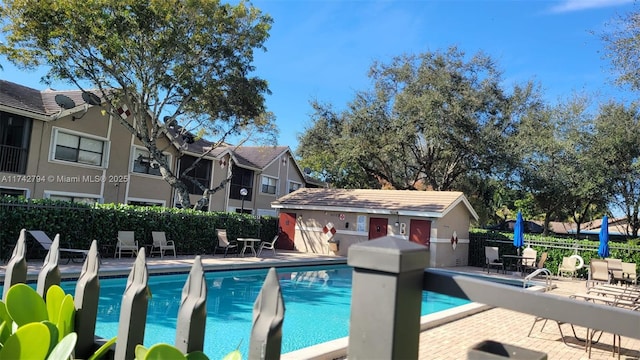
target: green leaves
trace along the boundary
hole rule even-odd
[[[73,331],[75,312],[72,296],[67,294],[57,285],[52,285],[46,294],[47,302],[32,288],[25,284],[15,284],[8,290],[5,303],[0,302],[0,318],[2,322],[0,326],[0,341],[2,345],[0,352],[0,359],[30,359],[67,360],[74,351],[78,336]],[[17,329],[13,333],[14,322]]]
[[[160,343],[147,348],[141,345],[136,346],[135,352],[136,360],[170,360],[177,359],[200,360],[208,360],[209,358],[202,352],[193,352],[186,354],[184,354],[174,346],[168,344]],[[241,360],[241,357],[232,357],[227,359],[231,353],[222,360]],[[237,350],[234,352],[240,353]]]
[[[33,322],[39,322],[49,320],[49,317],[46,304],[40,295],[32,288],[25,284],[15,284],[8,290],[6,301],[7,312],[13,320],[19,327]]]

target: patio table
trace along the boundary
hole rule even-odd
[[[250,250],[255,258],[257,255],[254,245],[256,243],[262,242],[261,241],[261,239],[257,238],[237,238],[237,242],[238,241],[243,243],[243,247],[240,253],[243,258],[247,249],[251,249]]]
[[[522,264],[524,259],[525,260],[533,260],[535,263],[535,258],[519,255],[502,255],[502,258],[509,259],[509,262],[512,264],[515,259],[515,267],[517,272],[521,272],[522,276],[524,276],[524,270]]]

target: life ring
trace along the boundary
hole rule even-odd
[[[582,257],[578,255],[572,255],[568,258],[572,258],[578,261],[578,266],[577,264],[576,270],[580,269],[584,267],[584,261]]]

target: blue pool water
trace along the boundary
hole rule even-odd
[[[285,318],[283,326],[282,354],[326,341],[348,336],[350,310],[352,269],[345,265],[322,267],[277,268],[285,304]],[[238,347],[245,358],[248,354],[248,342],[251,330],[253,304],[266,277],[267,269],[209,272],[205,275],[208,286],[207,315],[205,353],[212,359],[219,359]],[[145,341],[145,347],[161,342],[174,344],[176,319],[186,274],[171,275],[154,275],[149,277],[149,285],[153,295],[149,303]],[[111,338],[117,335],[121,299],[126,283],[126,278],[101,279],[98,320],[96,334],[105,338]],[[423,291],[422,316],[465,304],[469,301]],[[75,282],[62,282],[62,286],[66,293],[74,294]]]

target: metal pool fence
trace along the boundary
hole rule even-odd
[[[428,249],[422,246],[390,237],[386,237],[353,246],[349,251],[348,264],[353,267],[353,282],[349,342],[346,356],[350,359],[418,359],[421,293],[426,290],[533,315],[540,318],[556,320],[633,338],[640,339],[640,312],[524,290],[520,288],[455,274],[429,270]],[[142,247],[132,268],[122,297],[117,341],[108,356],[120,360],[134,359],[135,345],[143,343],[149,294],[145,252]],[[285,314],[285,306],[275,268],[271,268],[255,301],[248,359],[280,359],[282,327]],[[175,346],[184,353],[203,350],[207,287],[200,257],[196,256],[183,290],[177,318]],[[97,347],[95,329],[99,291],[99,254],[94,240],[85,261],[75,289],[75,330],[78,336],[75,355],[79,358],[87,358]],[[25,235],[22,231],[6,268],[3,300],[10,285],[26,282],[27,275]],[[61,276],[58,268],[59,244],[57,238],[50,249],[38,277],[37,290],[42,296],[52,284],[60,284]],[[469,349],[470,358],[478,349]],[[498,344],[509,349],[509,344]]]

